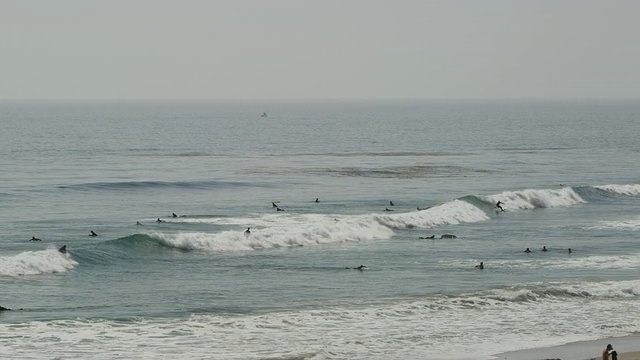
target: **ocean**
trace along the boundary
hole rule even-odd
[[[496,101],[346,100],[340,101],[98,102],[2,102],[0,111],[0,305],[14,310],[0,312],[0,359],[493,359],[499,353],[636,334],[640,329],[640,143],[637,139],[640,101]],[[500,200],[505,212],[494,206]]]

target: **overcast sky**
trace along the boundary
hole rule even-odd
[[[640,1],[484,0],[387,0],[208,0],[0,0],[0,99],[192,99],[357,98],[640,98]]]

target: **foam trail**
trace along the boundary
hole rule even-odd
[[[626,185],[622,185],[612,184],[610,185],[605,185],[593,186],[596,188],[605,191],[617,194],[623,195],[636,196],[640,196],[640,184]]]
[[[4,256],[0,257],[0,276],[9,276],[32,275],[62,273],[74,268],[78,263],[71,258],[69,254],[63,254],[53,247],[49,249],[40,251],[27,251],[14,256]]]
[[[496,195],[480,196],[480,199],[493,205],[499,201],[504,202],[503,208],[510,210],[520,210],[540,208],[562,207],[566,207],[586,202],[570,187],[566,187],[558,190],[544,189],[545,190],[529,189],[518,191],[506,191]]]
[[[591,226],[586,229],[603,230],[607,229],[626,230],[640,230],[640,216],[639,218],[622,220],[608,221],[601,221],[596,225]]]

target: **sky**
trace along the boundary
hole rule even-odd
[[[589,1],[549,0],[386,0],[55,0],[0,0],[0,100],[27,99],[376,99],[418,98],[433,99],[586,98],[591,99],[640,98],[640,0]]]

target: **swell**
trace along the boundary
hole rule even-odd
[[[232,217],[202,216],[178,219],[177,228],[136,234],[100,243],[89,251],[77,251],[77,256],[90,263],[132,258],[170,249],[188,251],[236,252],[323,245],[353,242],[387,240],[393,238],[397,230],[408,229],[431,229],[444,226],[487,221],[496,215],[496,201],[501,201],[507,213],[537,209],[572,206],[592,201],[607,199],[619,195],[594,187],[566,187],[558,189],[529,189],[486,195],[469,195],[424,209],[413,211],[352,215],[273,213]],[[186,227],[197,222],[199,231],[190,231]],[[249,235],[243,233],[248,226],[252,229]]]
[[[124,181],[122,182],[93,182],[65,185],[60,185],[56,188],[69,190],[88,191],[98,190],[103,191],[117,191],[172,188],[177,189],[191,189],[195,190],[200,189],[230,189],[240,187],[264,187],[264,185],[257,185],[254,183],[217,181],[179,181],[175,182],[155,181]]]

